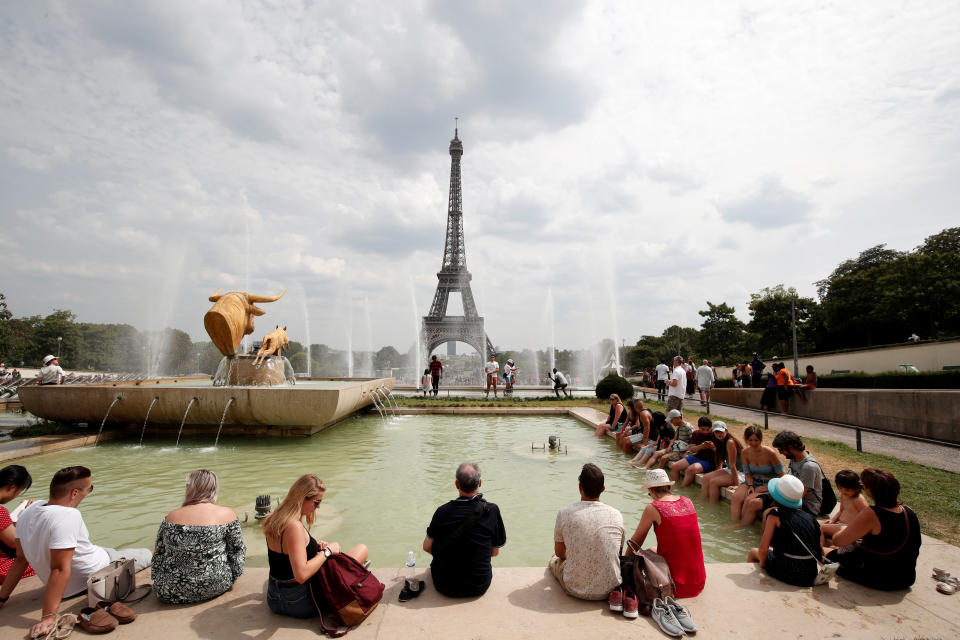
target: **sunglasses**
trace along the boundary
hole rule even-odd
[[[322,498],[318,499],[314,499],[308,498],[306,499],[312,502],[313,502],[315,508],[319,506],[322,502]]]

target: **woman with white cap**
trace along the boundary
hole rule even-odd
[[[800,479],[792,475],[786,475],[779,478],[771,478],[768,483],[768,493],[778,504],[767,512],[763,526],[760,547],[750,549],[748,556],[748,562],[757,562],[771,577],[792,585],[804,587],[813,585],[819,571],[818,563],[822,562],[822,550],[820,546],[820,527],[813,515],[801,509],[804,486]]]
[[[742,444],[729,432],[725,423],[721,421],[714,421],[712,429],[712,433],[717,446],[716,453],[718,461],[718,468],[704,475],[702,479],[701,489],[703,498],[709,498],[711,503],[719,503],[721,488],[729,486],[736,487],[740,484],[741,460]]]
[[[630,539],[633,545],[629,545],[625,555],[634,555],[631,546],[639,548],[646,538],[652,525],[657,541],[656,553],[663,556],[670,568],[675,587],[674,595],[678,598],[695,597],[702,591],[706,578],[700,531],[695,507],[688,497],[672,494],[671,488],[673,483],[664,469],[647,470],[645,487],[653,500],[643,511],[639,524]]]

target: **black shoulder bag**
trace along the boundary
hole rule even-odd
[[[487,502],[481,497],[477,502],[473,512],[458,525],[458,526],[450,535],[443,539],[434,542],[432,549],[432,555],[436,556],[447,550],[451,544],[461,537],[465,533],[473,527],[479,519],[489,513],[489,507]]]

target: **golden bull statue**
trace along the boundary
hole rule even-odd
[[[265,358],[273,355],[282,356],[282,350],[289,346],[289,341],[286,331],[286,327],[280,328],[278,324],[276,330],[270,333],[265,336],[253,362],[254,366],[262,363]]]
[[[253,303],[264,303],[276,301],[285,294],[285,290],[273,297],[255,295],[244,292],[229,292],[221,295],[219,288],[209,299],[215,305],[204,315],[204,326],[212,341],[224,356],[236,355],[237,349],[245,335],[254,333],[254,316],[264,315],[265,311],[257,307]]]

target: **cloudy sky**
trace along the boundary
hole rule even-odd
[[[904,251],[960,219],[960,7],[957,2],[562,2],[163,1],[159,2],[4,2],[0,9],[0,289],[17,317],[70,308],[81,321],[130,323],[142,329],[176,326],[200,340],[208,296],[218,288],[287,295],[258,320],[258,336],[276,323],[286,324],[292,339],[339,346],[408,348],[435,290],[442,257],[454,116],[461,119],[465,245],[474,294],[492,340],[501,348],[545,347],[552,332],[561,347],[580,347],[606,336],[630,342],[675,323],[699,327],[705,301],[730,303],[746,321],[749,293],[781,283],[814,296],[814,283],[844,260],[879,242]]]

